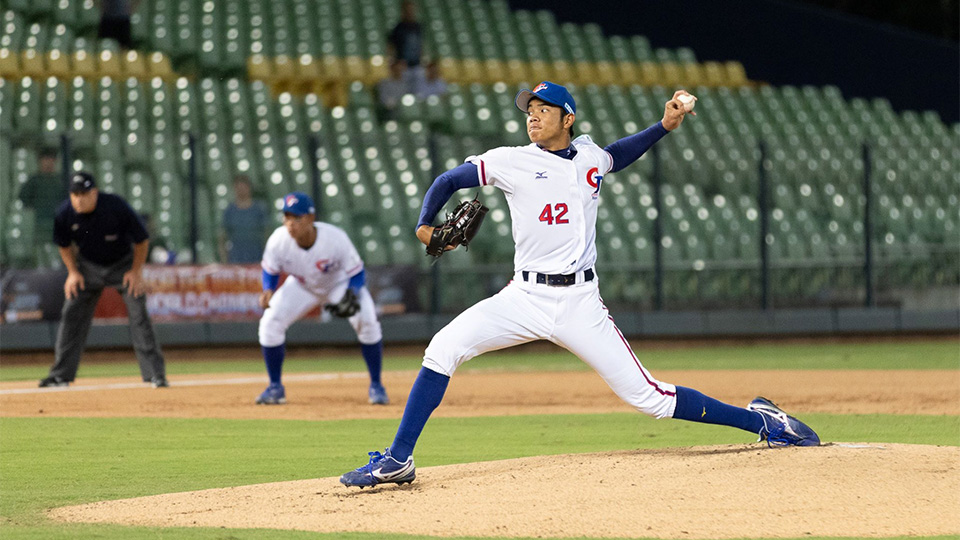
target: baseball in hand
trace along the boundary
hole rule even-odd
[[[684,94],[677,97],[678,100],[683,104],[685,112],[690,112],[694,109],[697,99],[694,95]]]

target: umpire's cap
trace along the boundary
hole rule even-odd
[[[89,173],[85,171],[77,171],[71,175],[69,183],[69,191],[72,193],[84,193],[96,187],[96,184],[93,176]]]
[[[299,216],[309,214],[315,214],[315,208],[314,203],[311,198],[306,193],[300,192],[292,192],[284,197],[283,209],[283,213]]]
[[[549,103],[563,108],[567,113],[576,114],[576,107],[574,99],[565,87],[548,81],[544,81],[539,84],[532,90],[521,90],[516,97],[516,106],[526,114],[529,101],[535,97]]]

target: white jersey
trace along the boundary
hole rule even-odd
[[[345,232],[336,226],[321,222],[315,222],[317,237],[313,245],[307,249],[300,247],[286,229],[281,226],[274,231],[267,241],[261,265],[264,270],[271,274],[278,274],[284,272],[295,278],[308,290],[318,296],[328,297],[332,291],[343,287],[348,280],[363,269],[363,264],[356,249]]]
[[[569,274],[592,268],[596,262],[596,220],[602,179],[613,167],[612,156],[593,142],[588,136],[582,135],[571,142],[577,153],[572,160],[560,157],[540,148],[535,144],[517,147],[501,147],[490,150],[478,156],[469,156],[466,161],[476,164],[481,185],[493,185],[504,191],[511,214],[513,238],[516,246],[514,265],[516,272],[527,271],[548,274]]]

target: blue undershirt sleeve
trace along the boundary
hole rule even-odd
[[[365,285],[365,270],[361,269],[360,272],[350,278],[348,285],[348,288],[352,289],[356,292]]]
[[[651,147],[669,132],[663,126],[661,121],[639,133],[625,137],[603,148],[613,157],[613,167],[610,172],[616,172],[623,169],[638,159]]]
[[[279,282],[279,274],[271,274],[264,270],[262,272],[262,278],[263,290],[276,290]]]
[[[422,209],[417,226],[430,225],[442,207],[450,198],[456,190],[472,187],[479,187],[480,183],[476,164],[471,163],[465,163],[440,175],[431,186],[425,195]]]

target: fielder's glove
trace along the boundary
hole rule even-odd
[[[356,314],[360,308],[358,300],[354,291],[348,288],[340,301],[335,304],[328,304],[324,306],[324,309],[332,314],[332,315],[343,318],[349,318]]]
[[[486,213],[488,212],[488,208],[482,205],[476,197],[473,201],[464,201],[459,204],[443,223],[435,228],[431,236],[430,241],[426,248],[427,255],[439,258],[446,250],[462,245],[466,248],[477,233]]]

